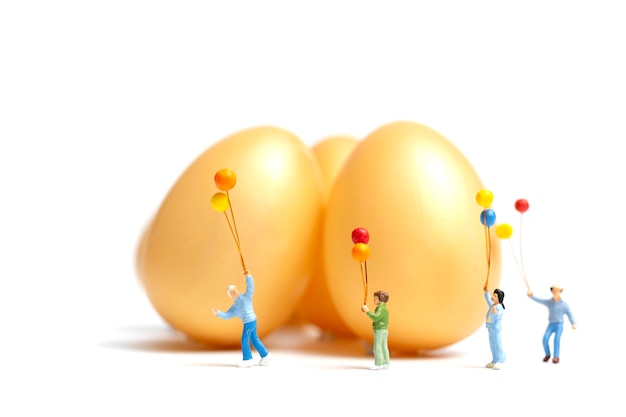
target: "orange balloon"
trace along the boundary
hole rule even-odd
[[[389,349],[408,353],[442,348],[460,341],[476,332],[485,322],[485,302],[482,292],[488,267],[485,257],[485,229],[477,220],[479,216],[475,200],[476,191],[484,188],[482,181],[469,161],[451,141],[429,127],[409,121],[384,124],[362,139],[353,151],[336,178],[324,217],[322,259],[333,302],[342,319],[361,340],[373,341],[371,323],[355,305],[363,304],[363,289],[361,280],[345,278],[355,274],[354,260],[346,255],[354,243],[348,237],[356,225],[365,225],[376,241],[368,243],[377,256],[367,262],[369,289],[387,291],[390,296],[387,306],[390,312]],[[489,228],[492,233],[489,282],[494,288],[500,284],[501,264],[501,241],[496,237],[494,228]],[[371,204],[374,196],[384,196],[384,204]],[[389,188],[389,177],[402,179],[393,183],[393,193]]]
[[[235,186],[236,182],[236,175],[232,170],[224,168],[226,169],[221,169],[216,173],[214,177],[214,181],[218,189],[223,191],[227,191],[231,189]]]
[[[358,262],[366,262],[369,257],[370,253],[370,249],[368,245],[364,243],[358,243],[353,246],[352,251],[352,258]]]

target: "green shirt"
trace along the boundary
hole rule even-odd
[[[373,330],[382,330],[388,328],[388,318],[389,314],[385,302],[380,302],[375,309],[374,313],[369,311],[366,313],[373,321]]]

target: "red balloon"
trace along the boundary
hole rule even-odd
[[[521,213],[522,213],[526,212],[529,208],[529,204],[527,200],[523,199],[518,199],[515,203],[515,208]]]
[[[359,227],[355,228],[352,232],[352,240],[354,244],[361,243],[367,244],[369,241],[369,233],[365,228]]]

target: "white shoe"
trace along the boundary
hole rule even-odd
[[[269,351],[266,356],[260,359],[259,364],[260,365],[266,365],[271,361],[272,357],[271,353]]]
[[[391,364],[384,364],[383,367],[384,370],[389,369],[390,365]]]
[[[494,363],[492,367],[493,370],[500,370],[502,365],[499,363]]]
[[[487,368],[492,368],[494,367],[494,363],[492,362],[490,362],[484,366]]]
[[[376,365],[368,369],[373,370],[380,370],[384,369],[384,366],[382,365]]]
[[[248,368],[253,366],[253,360],[251,359],[249,360],[244,360],[237,365],[238,367],[243,368]]]

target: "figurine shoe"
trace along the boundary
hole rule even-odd
[[[548,355],[543,358],[543,362],[548,362],[550,358],[550,355]]]
[[[492,368],[494,367],[494,363],[492,362],[490,362],[484,366],[487,368]]]
[[[237,366],[241,368],[248,368],[253,366],[253,360],[251,359],[249,360],[244,360],[240,362]]]
[[[492,367],[493,370],[500,370],[502,366],[502,364],[498,363],[494,363]]]
[[[368,369],[373,370],[380,370],[384,369],[383,365],[376,365],[370,368]]]
[[[558,357],[554,357],[553,359],[553,363],[558,364],[560,361]]]
[[[390,365],[391,364],[384,364],[383,367],[384,370],[389,369]]]
[[[259,364],[260,365],[266,365],[271,361],[272,357],[270,352],[268,352],[266,356],[260,359]]]

